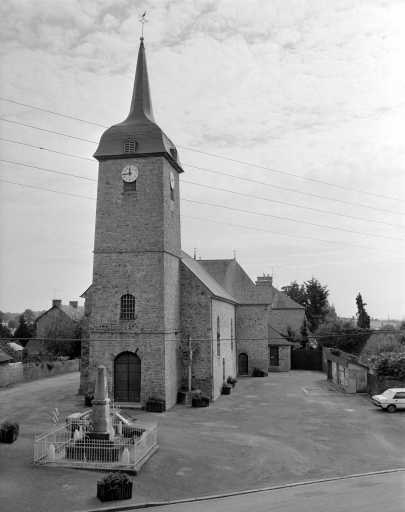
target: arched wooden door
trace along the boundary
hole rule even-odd
[[[240,353],[238,357],[238,374],[241,375],[247,375],[248,373],[248,355],[245,353]]]
[[[115,359],[114,368],[114,398],[116,401],[131,402],[140,402],[141,382],[141,360],[137,355],[129,352],[123,352]]]

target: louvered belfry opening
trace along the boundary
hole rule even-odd
[[[136,141],[135,141],[132,139],[126,139],[128,140],[124,141],[123,148],[124,153],[135,153],[136,147]]]

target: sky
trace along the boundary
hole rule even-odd
[[[403,125],[405,110],[405,2],[392,0],[188,0],[2,0],[0,7],[0,181],[0,311],[48,310],[53,299],[78,300],[92,282],[92,273],[98,162],[92,157],[104,128],[123,121],[129,113],[141,28],[140,18],[146,10],[145,44],[155,121],[176,145],[185,172],[180,177],[182,250],[201,259],[237,259],[253,281],[262,274],[271,274],[278,289],[296,280],[299,284],[314,277],[330,291],[329,299],[339,316],[350,317],[357,313],[355,298],[360,292],[371,318],[403,318],[405,314],[405,142]]]

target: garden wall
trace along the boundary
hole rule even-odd
[[[405,388],[405,380],[393,379],[383,377],[379,377],[373,374],[369,373],[367,374],[368,390],[369,394],[373,395],[377,395],[383,393],[386,389],[395,388]]]
[[[0,365],[0,388],[16,383],[52,377],[58,375],[66,373],[79,371],[79,359],[60,362],[41,363],[37,365],[32,363],[27,364],[15,363],[4,365]]]

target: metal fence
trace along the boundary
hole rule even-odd
[[[99,439],[92,439],[87,435],[90,431],[91,424],[83,424],[77,431],[77,424],[70,423],[53,429],[42,435],[35,437],[34,463],[40,465],[88,467],[111,469],[133,469],[149,458],[157,445],[157,423],[148,422],[135,422],[133,437],[126,437],[122,434],[111,436],[109,440]]]

